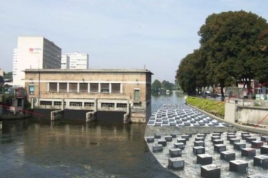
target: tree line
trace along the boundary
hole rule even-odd
[[[169,82],[165,80],[164,80],[161,82],[157,79],[152,83],[151,88],[152,92],[161,92],[161,90],[166,90],[164,91],[169,90],[171,91],[175,89],[175,85],[174,84]]]
[[[251,12],[248,12],[242,11],[232,11],[215,14],[215,13],[208,16],[198,32],[200,39],[200,47],[184,57],[179,64],[176,75],[176,79],[183,91],[189,94],[194,94],[199,91],[204,87],[212,87],[219,86],[221,89],[221,96],[224,98],[223,88],[236,85],[243,82],[250,94],[252,91],[250,83],[252,79],[257,80],[261,83],[266,81],[268,77],[268,60],[267,56],[268,48],[268,40],[267,36],[268,32],[267,20]]]

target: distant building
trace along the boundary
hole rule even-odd
[[[26,76],[25,83],[25,88],[28,94],[30,100],[36,101],[32,106],[40,108],[55,109],[74,109],[79,110],[112,111],[117,111],[130,112],[131,117],[130,122],[138,122],[145,123],[151,114],[151,77],[152,73],[146,69],[89,69],[85,70],[77,69],[68,69],[64,70],[46,69],[41,70],[33,69],[27,69],[25,72]]]
[[[62,55],[61,60],[61,69],[69,69],[70,68],[70,64],[69,66],[70,62],[70,57],[67,55]]]
[[[61,62],[62,66],[62,69],[88,69],[88,67],[89,59],[88,54],[84,53],[80,53],[74,52],[76,53],[67,53],[67,54],[62,56]],[[69,59],[69,63],[68,61]]]
[[[25,75],[24,70],[27,69],[60,69],[61,67],[61,48],[60,48],[51,41],[43,37],[35,36],[31,37],[25,36],[18,37],[17,47],[18,48],[14,49],[13,56],[13,84],[19,86],[24,86],[25,82]]]

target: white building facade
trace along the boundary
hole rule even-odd
[[[70,68],[69,63],[70,65],[70,57],[67,55],[62,55],[61,60],[61,69],[69,69]]]
[[[80,53],[74,52],[76,53],[67,53],[66,56],[68,56],[69,58],[69,64],[68,62],[69,68],[66,69],[88,69],[89,58],[88,54],[84,53]],[[62,58],[62,64],[66,62],[63,62],[67,60],[67,57],[66,58],[64,54]],[[67,65],[67,62],[66,63]],[[64,68],[64,65],[63,66]]]
[[[60,69],[61,67],[61,48],[60,48],[52,42],[43,37],[30,37],[26,36],[28,37],[18,37],[17,49],[14,50],[13,57],[13,84],[19,86],[23,86],[24,88],[25,80],[24,82],[25,76],[25,72],[24,74],[25,69]]]

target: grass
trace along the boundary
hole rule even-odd
[[[194,97],[188,97],[186,101],[187,101],[187,103],[198,108],[214,115],[219,117],[224,118],[225,108],[225,103],[223,102],[207,99]]]

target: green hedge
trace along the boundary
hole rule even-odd
[[[225,108],[225,104],[224,102],[208,99],[193,97],[189,97],[186,99],[187,103],[200,109],[210,113],[214,115],[219,117],[224,118]]]

